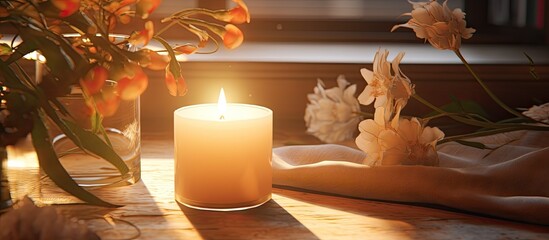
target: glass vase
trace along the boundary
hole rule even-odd
[[[104,116],[101,122],[104,132],[97,132],[98,136],[104,140],[122,158],[129,170],[128,174],[121,175],[117,168],[104,159],[78,147],[63,133],[57,125],[50,120],[46,123],[53,146],[61,163],[70,175],[80,186],[85,187],[116,186],[133,184],[139,181],[141,172],[140,165],[141,146],[140,113],[140,100],[138,96],[135,100],[122,100],[116,112],[111,116]],[[75,85],[70,88],[70,94],[56,98],[69,113],[75,123],[84,129],[92,131],[92,120],[90,112],[80,86]],[[39,61],[36,61],[36,81],[40,82],[47,66]],[[73,44],[88,41],[78,34],[64,34],[63,36]],[[101,91],[112,92],[116,90],[116,81],[107,80]],[[122,42],[129,36],[110,33],[109,38],[117,42]],[[126,43],[119,46],[129,51],[136,51],[136,47]]]
[[[78,148],[51,120],[48,124],[48,128],[55,152],[56,152],[62,165],[76,182],[81,186],[86,187],[111,186],[129,185],[137,182],[140,178],[140,154],[141,150],[140,135],[140,102],[139,97],[133,100],[122,100],[116,112],[111,116],[104,117],[101,123],[105,133],[98,132],[97,135],[107,143],[111,145],[112,149],[120,156],[127,166],[129,170],[128,174],[121,175],[117,168],[104,159]],[[92,125],[92,120],[89,109],[79,86],[73,86],[70,94],[64,96],[57,99],[69,113],[77,124],[81,127],[91,131]],[[108,80],[103,88],[116,88],[116,82]]]

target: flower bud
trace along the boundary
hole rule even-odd
[[[141,67],[136,64],[128,64],[129,69],[126,69],[127,74],[121,78],[117,80],[117,91],[121,99],[126,100],[132,100],[138,97],[142,93],[144,92],[148,85],[148,77],[144,72]]]
[[[187,93],[188,89],[185,81],[183,77],[179,75],[176,79],[170,70],[167,68],[166,70],[165,83],[168,89],[170,94],[173,96],[183,96]]]
[[[219,20],[236,24],[249,23],[250,21],[250,15],[247,7],[245,3],[241,0],[232,0],[238,4],[237,6],[229,10],[225,11],[220,11],[213,14],[213,17]]]
[[[139,62],[140,66],[145,67],[152,70],[162,70],[166,68],[170,61],[170,57],[167,55],[162,55],[152,50],[146,48],[144,49],[143,49],[138,52],[140,56]]]
[[[129,43],[135,46],[139,45],[143,45],[143,46],[147,45],[152,38],[154,33],[154,26],[152,22],[153,21],[147,21],[145,24],[145,29],[144,29],[140,31],[134,31],[130,36],[128,39]]]
[[[222,36],[223,41],[226,48],[231,49],[238,48],[236,47],[240,46],[244,39],[242,31],[234,25],[232,24],[227,24],[225,27],[225,31],[223,35]]]
[[[80,0],[50,0],[51,4],[58,10],[59,10],[58,16],[62,18],[67,17],[73,14],[80,9]]]
[[[80,84],[83,89],[89,94],[92,95],[98,93],[104,85],[104,84],[108,77],[108,71],[105,67],[101,66],[95,66],[88,72],[84,78],[80,80]]]
[[[185,54],[189,55],[194,53],[199,48],[196,46],[191,44],[187,44],[185,45],[178,46],[172,49],[177,53],[175,54]]]
[[[234,24],[241,24],[245,22],[248,23],[250,22],[250,15],[247,7],[245,3],[241,0],[232,0],[238,4],[239,5],[229,10],[229,14],[231,17],[230,22]]]
[[[137,2],[136,11],[137,15],[142,17],[142,19],[145,19],[160,5],[161,1],[162,0],[140,0]]]
[[[107,117],[115,114],[120,104],[121,99],[114,88],[112,87],[108,87],[110,88],[104,88],[102,92],[93,96],[92,100],[96,107],[98,112],[103,116]],[[90,107],[93,113],[93,109],[90,105]]]

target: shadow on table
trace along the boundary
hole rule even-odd
[[[549,227],[501,219],[437,205],[414,203],[407,203],[376,200],[369,200],[336,195],[284,186],[278,186],[273,189],[273,193],[289,198],[300,201],[367,217],[388,220],[388,222],[400,222],[405,223],[417,230],[415,231],[408,231],[409,235],[414,238],[421,238],[427,236],[430,238],[437,236],[433,230],[426,231],[428,234],[424,236],[422,232],[428,229],[437,229],[436,232],[448,234],[444,231],[453,232],[458,229],[468,229],[469,236],[478,236],[493,231],[508,237],[515,236],[518,238],[530,237],[539,233],[544,237],[541,238],[549,237]]]
[[[286,210],[273,200],[271,200],[256,208],[240,211],[228,212],[206,211],[193,209],[178,203],[181,210],[199,233],[205,239],[320,239],[290,214]]]
[[[57,206],[61,211],[69,215],[85,221],[88,228],[95,232],[102,239],[134,239],[138,237],[147,238],[151,237],[148,228],[147,221],[155,219],[155,226],[161,226],[167,222],[162,215],[162,213],[147,186],[142,180],[137,183],[129,186],[101,188],[92,191],[99,197],[112,203],[122,205],[118,208],[113,208],[101,207],[83,204],[61,205]]]

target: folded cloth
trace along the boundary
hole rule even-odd
[[[470,141],[478,141],[495,150],[484,150],[453,143],[442,144],[438,148],[440,163],[439,167],[417,166],[370,166],[363,163],[365,152],[345,146],[329,144],[323,145],[295,146],[278,147],[273,150],[273,184],[293,187],[358,198],[434,204],[514,220],[545,225],[549,225],[549,132],[518,131],[474,139]]]

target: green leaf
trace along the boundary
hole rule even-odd
[[[539,80],[540,79],[535,69],[535,64],[532,58],[525,52],[522,53],[525,55],[529,62],[530,67],[529,68],[529,72],[531,75],[535,80]]]
[[[459,144],[475,148],[480,149],[491,149],[484,144],[479,142],[468,141],[462,140],[455,140],[455,142],[459,143]]]
[[[115,205],[102,200],[96,196],[79,186],[71,177],[61,164],[54,150],[48,135],[47,130],[41,118],[34,113],[33,120],[34,122],[31,134],[33,144],[37,153],[40,166],[42,169],[57,186],[76,197],[88,203],[99,206],[110,207],[120,207],[120,205]]]
[[[47,29],[43,29],[35,26],[26,28],[20,29],[20,33],[21,38],[25,44],[29,44],[30,46],[40,50],[40,53],[47,59],[46,64],[50,70],[50,72],[60,79],[61,79],[63,84],[68,85],[74,84],[87,73],[92,66],[85,57],[76,51],[66,38]]]
[[[17,89],[22,91],[26,91],[28,92],[30,91],[27,86],[22,83],[15,72],[8,65],[8,64],[0,59],[0,72],[2,75],[2,83],[9,88],[13,90]]]
[[[82,128],[73,122],[60,118],[57,114],[57,112],[46,103],[42,103],[41,105],[44,109],[46,113],[63,132],[75,145],[100,157],[115,166],[122,175],[126,174],[130,171],[127,166],[118,154],[97,135]]]
[[[486,118],[490,117],[489,116],[480,104],[479,104],[474,101],[470,100],[460,100],[453,97],[452,98],[452,102],[448,104],[439,107],[443,110],[447,112],[454,113],[460,113],[475,114],[482,117]],[[434,111],[432,112],[426,115],[426,117],[434,116],[440,113]]]
[[[169,69],[175,77],[176,76],[180,76],[180,71],[181,71],[179,63],[177,60],[175,53],[172,48],[167,41],[160,37],[156,36],[154,36],[153,39],[154,39],[161,43],[167,51],[170,57]]]
[[[162,38],[158,36],[154,36],[153,39],[154,39],[161,43],[167,51],[170,57],[170,62],[168,67],[170,72],[172,73],[176,81],[177,81],[178,77],[182,75],[181,72],[181,68],[178,61],[177,60],[175,53],[172,48],[167,41]],[[179,96],[179,93],[177,93],[176,96]],[[177,82],[176,85],[180,85]]]
[[[32,52],[36,50],[37,48],[36,44],[35,44],[31,42],[24,41],[17,46],[16,45],[15,50],[9,57],[6,61],[6,64],[10,64],[20,59],[26,55],[27,54]]]
[[[12,53],[12,49],[11,46],[6,43],[0,43],[0,56],[6,55],[10,55]]]
[[[70,121],[65,121],[66,125],[69,127],[73,134],[79,137],[81,144],[81,148],[88,150],[92,153],[97,155],[106,160],[110,163],[117,168],[122,175],[126,174],[129,170],[127,166],[117,153],[106,143],[97,135],[89,131],[83,129],[76,124]]]

